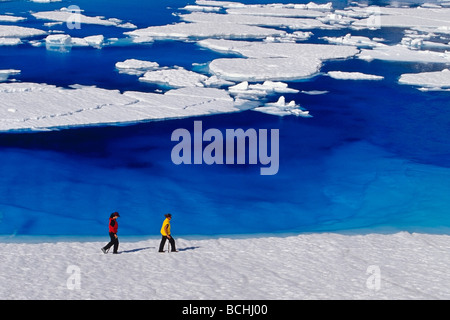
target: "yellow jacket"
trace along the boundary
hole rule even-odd
[[[162,226],[161,231],[160,231],[163,236],[166,236],[171,234],[170,230],[171,228],[170,222],[169,219],[166,218],[163,223]],[[166,233],[166,226],[168,226],[167,231],[169,233]]]

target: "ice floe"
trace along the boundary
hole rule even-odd
[[[199,41],[199,45],[215,50],[223,52],[233,52],[238,53],[249,58],[221,58],[214,60],[209,64],[209,68],[212,73],[223,78],[236,81],[295,80],[309,78],[318,72],[324,60],[346,58],[353,56],[359,52],[357,48],[350,46],[291,43],[277,43],[219,40],[211,39],[209,40]]]
[[[78,12],[71,11],[66,8],[62,8],[59,10],[51,11],[47,11],[32,13],[32,15],[37,19],[54,21],[67,23],[72,22],[76,22],[82,24],[90,24],[106,26],[112,26],[129,29],[133,29],[137,27],[133,24],[127,23],[122,23],[121,19],[114,18],[106,19],[103,17],[98,16],[94,17],[87,16]]]
[[[450,89],[450,69],[445,69],[441,71],[416,73],[402,74],[399,79],[399,83],[404,84],[419,86],[430,89]]]
[[[0,82],[6,81],[11,75],[16,75],[21,73],[21,71],[20,70],[12,69],[8,69],[4,70],[0,70]]]
[[[33,37],[42,36],[47,34],[47,32],[39,29],[33,28],[25,27],[10,25],[0,25],[0,38],[28,38]]]
[[[100,35],[90,36],[82,38],[71,37],[70,35],[64,34],[50,34],[45,39],[45,43],[47,50],[58,51],[64,52],[69,51],[71,47],[80,47],[90,46],[99,49],[103,47],[104,41],[104,36]]]
[[[254,108],[253,111],[256,111],[273,115],[282,116],[292,115],[306,117],[311,117],[309,111],[303,110],[300,106],[296,104],[294,100],[293,100],[288,103],[285,102],[285,97],[281,96],[277,102],[271,103],[267,103],[263,106]]]
[[[232,94],[237,95],[241,97],[262,97],[266,96],[270,94],[280,93],[298,93],[299,90],[288,88],[288,83],[269,81],[265,81],[261,84],[249,84],[248,81],[244,81],[236,85],[228,87],[228,91]]]
[[[67,89],[45,84],[27,83],[0,83],[0,131],[37,130],[66,127],[136,122],[161,119],[186,117],[219,113],[223,113],[241,111],[235,105],[232,97],[224,90],[213,88],[184,88],[171,90],[163,94],[138,92],[127,92],[121,93],[117,90],[107,90],[94,87],[76,86]]]
[[[116,69],[121,73],[140,76],[144,74],[146,72],[150,70],[155,70],[159,68],[159,64],[155,62],[141,60],[135,59],[128,59],[122,62],[117,62],[115,65]]]
[[[382,80],[385,78],[382,76],[374,75],[361,73],[359,72],[350,72],[334,71],[330,71],[326,74],[332,78],[342,80]]]
[[[372,6],[374,7],[360,8],[352,8],[353,11],[362,11],[370,14],[370,17],[360,20],[355,21],[351,26],[360,27],[365,27],[369,26],[374,27],[403,27],[408,28],[427,27],[429,28],[450,27],[450,9],[446,8],[424,8],[420,7],[414,8],[406,8],[384,7]],[[375,16],[375,22],[373,20]]]
[[[384,46],[384,44],[378,42],[371,39],[367,37],[361,36],[353,36],[350,34],[346,34],[345,36],[337,37],[323,37],[321,38],[330,43],[338,44],[351,45],[359,47],[369,47]]]
[[[408,62],[421,62],[428,63],[426,62],[437,63],[450,63],[450,52],[440,52],[425,50],[412,50],[405,46],[400,44],[397,45],[389,46],[379,46],[372,49],[362,49],[358,56],[361,59],[370,61],[373,60],[399,61]]]
[[[201,39],[218,37],[222,38],[239,39],[243,39],[247,38],[258,39],[264,38],[268,36],[278,36],[287,33],[284,31],[260,27],[256,26],[244,25],[233,23],[217,23],[213,22],[197,23],[186,23],[182,22],[176,24],[160,26],[153,26],[146,28],[133,30],[129,32],[125,32],[125,34],[135,39],[134,42],[146,42],[152,39],[175,39],[179,40],[192,39]]]
[[[23,21],[27,19],[23,17],[19,17],[10,15],[1,15],[0,13],[0,22],[11,22],[13,23]]]
[[[20,38],[6,38],[2,37],[1,39],[0,37],[0,46],[12,46],[21,44],[22,42]]]
[[[307,18],[276,17],[256,15],[233,15],[229,14],[201,13],[197,12],[189,14],[181,15],[179,16],[183,21],[201,23],[219,23],[217,24],[229,23],[243,25],[247,25],[271,27],[282,27],[297,30],[317,28],[326,28],[327,26],[318,20]]]
[[[151,70],[146,72],[143,76],[139,78],[139,81],[154,83],[165,86],[173,88],[184,87],[204,87],[204,82],[209,78],[207,76],[191,71],[185,69],[181,67],[176,67],[174,68],[165,68],[158,70]]]

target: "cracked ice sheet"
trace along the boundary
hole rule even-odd
[[[209,65],[210,72],[227,80],[244,81],[285,80],[294,80],[308,78],[319,72],[323,60],[348,58],[353,56],[360,51],[353,46],[335,45],[313,44],[283,43],[250,42],[244,41],[220,40],[210,39],[197,42],[199,45],[214,50],[221,52],[233,52],[241,54],[250,59],[234,58],[224,58],[213,60]]]
[[[66,127],[127,123],[160,119],[189,117],[203,115],[241,111],[234,104],[233,100],[226,91],[212,88],[185,88],[169,91],[164,94],[132,92],[121,93],[116,90],[109,90],[93,87],[75,86],[71,89],[60,88],[52,85],[29,83],[2,83],[0,87],[0,131],[39,130]]]

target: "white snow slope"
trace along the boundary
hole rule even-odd
[[[450,274],[447,269],[450,262],[450,237],[446,235],[432,235],[401,232],[393,234],[344,235],[329,233],[304,234],[295,236],[236,239],[226,238],[195,240],[177,239],[178,253],[158,253],[159,239],[132,241],[122,237],[118,255],[104,254],[99,249],[108,241],[100,242],[3,243],[0,249],[2,268],[0,275],[0,299],[231,299],[450,299]]]

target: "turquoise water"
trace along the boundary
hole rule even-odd
[[[313,90],[329,91],[324,95],[286,94],[286,100],[294,99],[311,112],[314,118],[280,117],[249,111],[233,114],[144,123],[126,126],[90,127],[38,133],[1,133],[0,138],[0,235],[75,235],[90,236],[105,235],[108,215],[115,210],[120,212],[120,234],[125,235],[157,235],[165,212],[173,213],[173,233],[179,235],[248,234],[353,230],[357,232],[402,230],[447,233],[450,225],[450,205],[447,199],[450,192],[450,113],[448,92],[421,92],[412,87],[397,85],[397,79],[402,73],[441,70],[443,65],[351,60],[326,62],[321,70],[355,71],[385,76],[383,81],[340,81],[321,75],[307,81],[289,83],[291,87],[306,91]],[[89,48],[74,48],[68,53],[53,52],[25,45],[14,47],[0,47],[0,69],[21,69],[18,80],[67,86],[75,83],[122,90],[154,91],[157,87],[139,82],[135,76],[123,75],[114,70],[114,63],[130,58],[155,61],[162,65],[192,67],[192,63],[205,63],[223,55],[196,47],[194,43],[163,41],[147,45],[105,47],[100,50]],[[170,157],[172,148],[171,133],[178,128],[185,128],[193,132],[193,120],[202,120],[204,129],[217,128],[224,132],[229,128],[280,129],[280,170],[273,176],[259,176],[260,165],[174,165]],[[184,7],[185,1],[156,2],[150,1],[77,1],[86,14],[116,17],[141,27],[165,24],[177,21],[172,8]],[[0,2],[0,11],[26,15],[29,10],[51,10],[76,3],[69,1],[52,4],[34,4],[23,1]],[[73,32],[76,37],[100,33],[108,37],[118,37],[126,30],[112,27],[87,26]],[[385,29],[385,38],[396,44],[402,36],[401,29]],[[319,43],[322,30],[313,31],[315,35],[310,41]],[[30,20],[23,25],[41,27],[42,22]],[[358,31],[359,35],[373,36],[372,31]],[[349,30],[340,30],[336,35],[345,35]],[[346,4],[335,2],[335,8]]]

